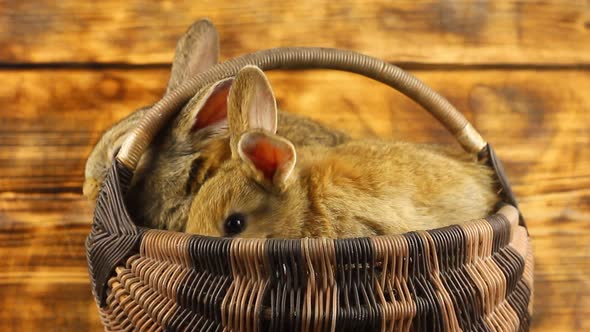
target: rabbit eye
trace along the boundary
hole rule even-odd
[[[241,233],[245,229],[246,225],[246,219],[247,219],[245,215],[240,213],[233,213],[225,219],[224,226],[224,230],[225,236],[232,236]]]

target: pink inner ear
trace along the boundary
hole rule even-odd
[[[207,127],[227,118],[227,99],[232,82],[232,80],[228,80],[216,86],[201,109],[197,114],[197,118],[191,130],[194,131]]]
[[[255,142],[244,147],[243,151],[253,163],[257,169],[261,171],[267,180],[272,181],[275,174],[278,169],[292,158],[290,150],[275,144],[271,141],[262,137],[263,138],[256,139]]]

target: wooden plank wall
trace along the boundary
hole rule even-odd
[[[456,104],[495,147],[505,164],[528,221],[536,254],[534,331],[579,331],[590,329],[590,0],[515,1],[491,0],[388,1],[382,0],[259,0],[255,3],[243,1],[86,1],[0,1],[0,331],[101,331],[90,292],[83,245],[91,220],[91,210],[81,196],[84,162],[102,130],[132,110],[157,100],[163,92],[176,40],[196,18],[209,17],[219,28],[224,58],[268,47],[302,45],[348,48],[382,58],[405,67]],[[399,94],[369,80],[342,73],[309,71],[295,74],[276,71],[269,76],[282,107],[350,131],[355,136],[382,136],[429,142],[453,142],[443,129],[419,108]]]

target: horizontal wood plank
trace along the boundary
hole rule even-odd
[[[0,100],[2,116],[0,127],[0,191],[37,192],[79,192],[86,158],[102,131],[134,109],[154,102],[159,98],[168,75],[167,70],[123,70],[93,71],[48,70],[44,71],[13,71],[1,72]],[[590,78],[585,70],[568,70],[541,72],[529,71],[478,70],[451,71],[414,71],[415,75],[444,95],[463,112],[496,148],[507,166],[508,173],[517,187],[527,183],[542,192],[563,192],[563,188],[583,191],[590,181],[590,125],[590,114],[586,105],[590,104]],[[268,73],[282,109],[306,115],[349,132],[354,136],[377,136],[428,142],[453,143],[453,138],[423,110],[405,97],[378,83],[350,74],[326,71],[307,71],[298,73],[274,72]],[[531,190],[525,186],[520,189],[524,196],[533,198]]]
[[[48,282],[46,278],[32,279],[26,279],[17,283],[5,284],[0,284],[0,304],[2,308],[0,315],[2,331],[103,331],[96,305],[92,299],[89,283],[70,283],[67,275],[61,278],[65,281],[58,283]]]
[[[200,17],[208,17],[219,27],[224,57],[231,57],[256,50],[281,46],[315,46],[351,49],[391,61],[446,64],[532,64],[553,65],[590,64],[590,4],[584,0],[527,1],[523,0],[495,1],[427,1],[347,0],[338,1],[314,0],[257,1],[254,6],[248,1],[178,1],[125,2],[110,0],[89,2],[85,1],[64,0],[60,1],[5,1],[0,3],[0,63],[68,63],[72,62],[153,64],[170,62],[176,41],[191,23]]]
[[[27,194],[15,195],[0,194],[0,252],[2,256],[0,263],[0,324],[1,331],[101,331],[99,316],[91,292],[84,248],[85,239],[90,229],[91,209],[85,208],[88,204],[79,195],[65,194],[59,195],[49,194],[37,195]]]
[[[168,75],[166,69],[89,71],[81,70],[0,71],[0,114],[0,251],[5,258],[0,261],[0,294],[3,301],[0,315],[1,327],[8,330],[37,330],[47,326],[59,326],[63,330],[99,330],[99,323],[88,283],[83,242],[90,226],[92,210],[80,195],[85,159],[101,131],[133,109],[154,102],[161,94]],[[589,102],[590,77],[585,70],[534,71],[530,70],[436,70],[413,73],[450,99],[495,146],[504,162],[529,224],[536,254],[535,331],[582,330],[588,326],[590,295],[587,277],[590,273],[590,115]],[[452,143],[452,138],[426,113],[406,98],[374,82],[345,73],[305,71],[297,74],[278,72],[269,74],[281,107],[347,130],[355,136],[380,136],[428,142]]]

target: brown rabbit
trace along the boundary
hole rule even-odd
[[[249,94],[248,86],[265,82],[263,73],[256,67],[248,66],[240,71],[230,91],[228,101],[231,159],[219,167],[216,174],[204,183],[192,202],[186,232],[213,236],[268,237],[296,238],[307,237],[351,237],[401,233],[407,231],[434,228],[482,217],[488,214],[498,200],[493,188],[492,172],[464,154],[450,153],[439,147],[381,140],[358,140],[331,147],[319,146],[296,147],[286,138],[274,134],[275,103],[270,92],[261,98]]]
[[[178,115],[158,136],[140,161],[127,196],[131,212],[145,226],[175,230],[184,229],[189,206],[193,195],[207,178],[213,175],[221,163],[230,157],[227,128],[227,94],[234,79],[227,79],[212,84],[198,92],[183,108]],[[218,37],[215,27],[208,20],[201,20],[194,23],[178,42],[167,91],[171,91],[187,79],[217,64],[219,55]],[[147,108],[134,112],[105,132],[96,145],[87,160],[83,190],[85,196],[93,202],[96,198],[101,184],[112,162],[114,154],[123,141],[127,133],[135,126]],[[278,131],[298,146],[314,144],[336,145],[349,139],[345,134],[325,127],[309,119],[285,113],[278,113]]]

